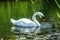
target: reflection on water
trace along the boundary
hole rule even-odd
[[[31,40],[53,40],[56,39],[56,40],[60,40],[60,36],[59,35],[60,35],[60,31],[57,32],[54,32],[54,33],[51,32],[50,34],[46,34],[46,33],[43,35],[40,34],[38,37],[34,33],[30,33],[32,31],[33,28],[24,27],[26,28],[22,27],[20,28],[20,27],[16,27],[17,30],[19,30],[19,32],[15,32],[16,35],[18,35],[16,36],[16,40],[20,40],[21,39],[21,40],[30,40],[31,39]],[[52,30],[52,24],[48,22],[43,22],[41,23],[41,30],[36,30],[36,33],[37,31],[41,31],[44,30],[44,31],[48,31],[49,33]],[[51,29],[51,30],[50,30]],[[17,37],[18,36],[18,37]]]
[[[41,24],[41,30],[49,31],[47,30],[52,29],[52,24],[48,22],[44,22],[42,23]]]
[[[43,22],[45,23],[41,23],[41,25],[43,29],[47,29],[52,28],[52,25],[48,22]]]

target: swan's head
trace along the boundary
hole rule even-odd
[[[35,12],[33,15],[33,17],[36,17],[37,14],[42,20],[44,23],[45,19],[44,14],[41,12]]]
[[[34,15],[39,15],[41,19],[44,19],[44,14],[41,12],[35,12]]]

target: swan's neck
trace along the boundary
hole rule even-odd
[[[35,25],[40,26],[40,23],[37,21],[36,16],[38,15],[33,15],[32,18],[32,20],[37,24]]]
[[[32,20],[37,24],[35,25],[41,26],[39,22],[36,20],[36,16],[39,16],[42,20],[42,16],[43,17],[45,16],[40,12],[35,12],[32,17]]]

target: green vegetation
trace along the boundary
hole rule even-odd
[[[60,13],[60,5],[59,4],[60,3],[59,0],[30,0],[30,1],[18,1],[18,0],[15,1],[5,1],[5,2],[3,1],[3,2],[0,2],[0,38],[4,38],[4,40],[8,40],[9,38],[12,38],[13,33],[10,30],[12,26],[12,23],[10,22],[10,18],[14,18],[14,19],[20,19],[20,18],[24,18],[25,17],[25,18],[28,18],[31,19],[31,17],[34,12],[39,11],[45,14],[44,15],[45,15],[46,21],[49,21],[49,19],[51,17],[57,18],[58,20],[57,21],[60,21],[60,19],[59,20],[56,14],[57,14],[58,11]],[[41,20],[38,18],[38,20]],[[56,21],[56,20],[55,21]]]

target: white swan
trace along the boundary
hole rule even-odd
[[[25,18],[24,18],[17,20],[11,19],[13,18],[10,19],[12,23],[16,26],[17,30],[22,30],[24,31],[23,27],[24,29],[25,27],[25,32],[30,32],[30,30],[31,30],[37,27],[37,26],[41,27],[40,23],[36,20],[36,16],[39,16],[42,20],[42,16],[43,17],[45,16],[40,12],[35,12],[32,17],[32,20]],[[20,28],[21,28],[22,29],[20,29]]]

